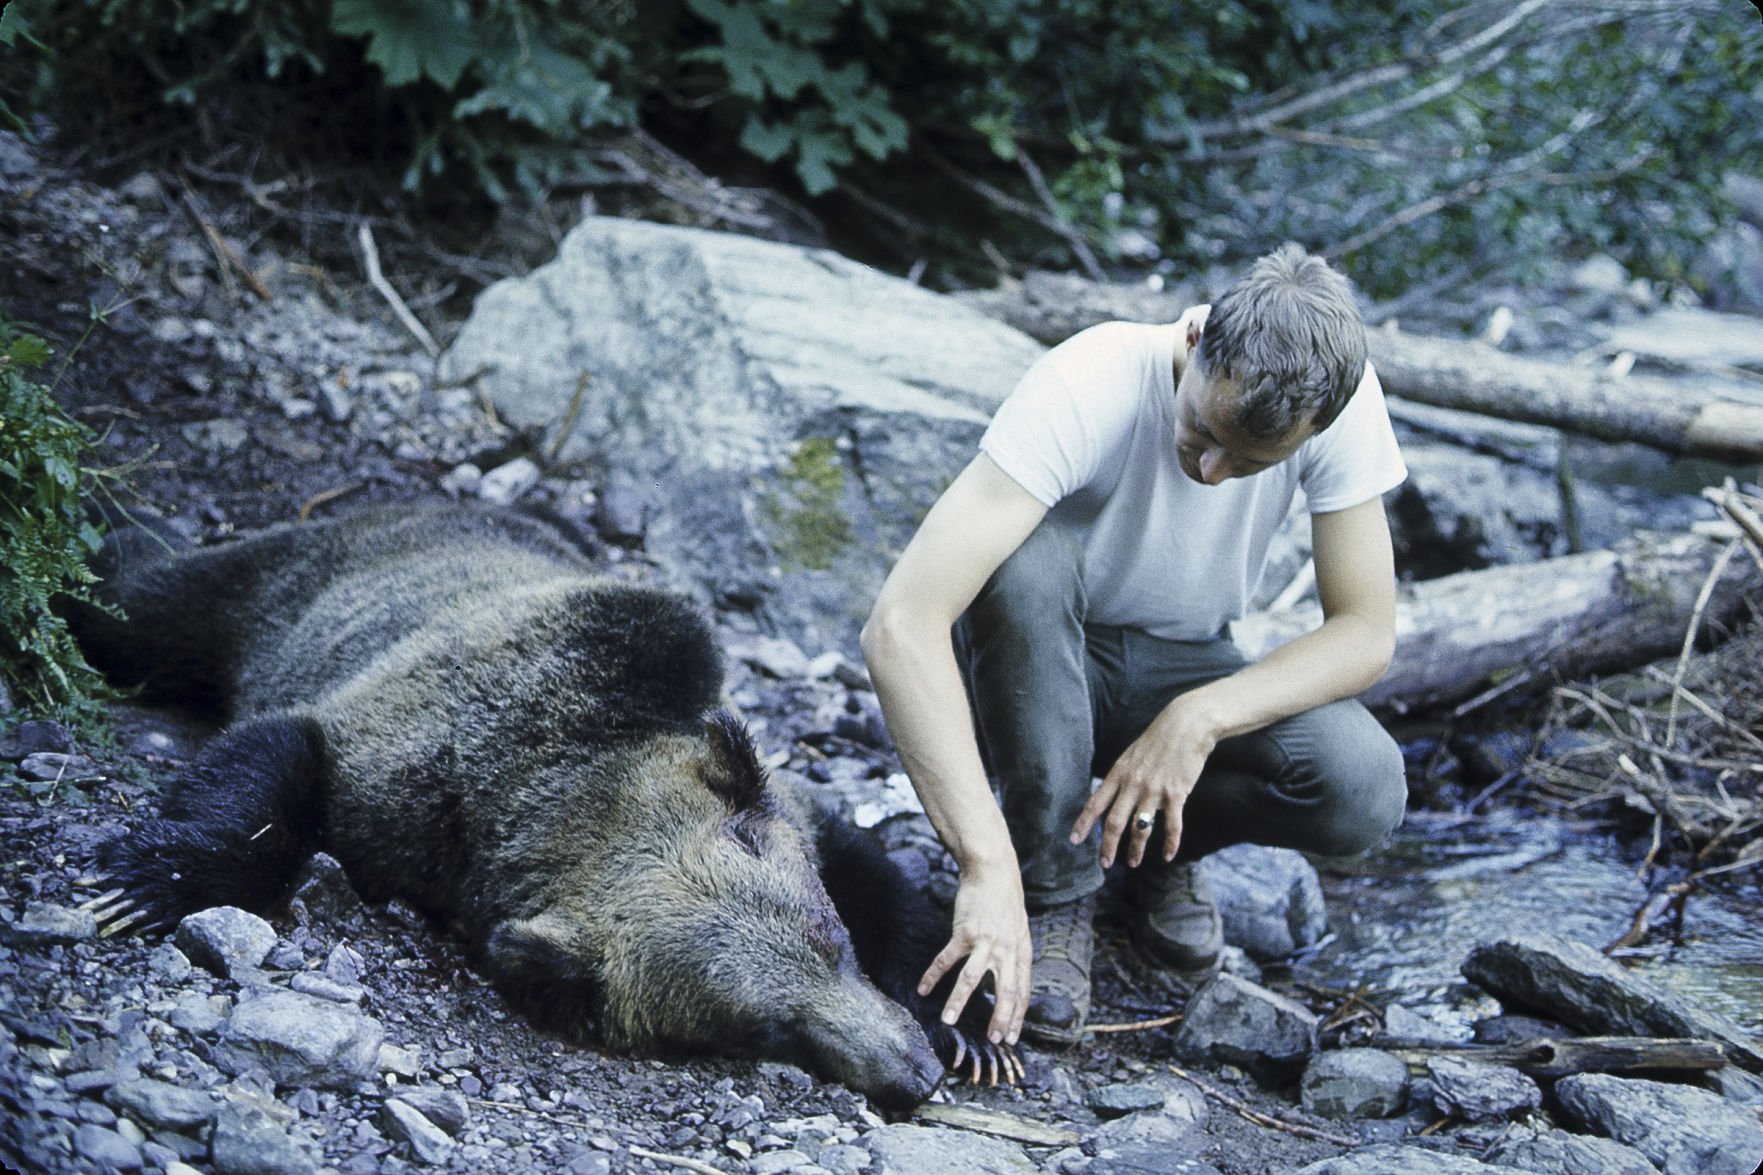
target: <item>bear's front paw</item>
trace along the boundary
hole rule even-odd
[[[1024,1080],[1025,1071],[1021,1060],[1014,1047],[1006,1043],[993,1043],[984,1036],[971,1033],[958,1026],[954,1027],[938,1024],[931,1035],[934,1048],[949,1070],[974,1085],[1013,1086]]]

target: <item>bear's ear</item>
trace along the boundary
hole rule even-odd
[[[705,783],[737,812],[760,806],[766,796],[766,772],[758,758],[757,750],[746,725],[726,710],[718,710],[705,719],[706,732],[715,758],[712,768],[705,773]]]
[[[579,1041],[593,1037],[602,1000],[598,957],[586,948],[583,937],[569,919],[553,910],[531,918],[503,920],[491,930],[483,946],[485,968],[496,987],[536,1025]]]

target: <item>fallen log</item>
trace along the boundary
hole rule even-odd
[[[1375,1038],[1369,1046],[1394,1055],[1413,1066],[1422,1066],[1431,1057],[1446,1056],[1514,1067],[1534,1077],[1556,1078],[1585,1072],[1622,1073],[1649,1071],[1706,1071],[1722,1068],[1729,1063],[1725,1048],[1719,1041],[1684,1038],[1662,1038],[1627,1036],[1536,1038],[1497,1044],[1444,1044],[1385,1037]]]
[[[1508,355],[1482,343],[1428,338],[1380,329],[1369,335],[1370,356],[1388,394],[1429,404],[1563,429],[1601,440],[1640,443],[1671,453],[1745,462],[1763,459],[1763,399],[1739,398],[1709,389],[1705,384],[1640,375],[1614,376],[1605,371]]]
[[[1425,337],[1384,329],[1369,333],[1370,354],[1386,393],[1401,399],[1562,429],[1602,440],[1640,443],[1672,453],[1749,463],[1763,458],[1763,390],[1745,382],[1711,376],[1680,380],[1644,375],[1616,376],[1602,369],[1512,356],[1480,342]],[[1070,275],[1036,273],[1007,287],[959,295],[960,299],[1050,345],[1096,322],[1115,320],[1171,322],[1189,305],[1205,299],[1195,290],[1155,291],[1143,286],[1099,284]]]
[[[1706,1011],[1689,1000],[1628,971],[1584,943],[1527,934],[1515,934],[1475,947],[1461,967],[1464,976],[1501,1000],[1510,1009],[1538,1012],[1582,1032],[1719,1040],[1730,1062],[1754,1073],[1763,1072],[1763,1041],[1728,1019]]]
[[[1397,609],[1397,649],[1389,672],[1360,698],[1369,706],[1402,714],[1459,703],[1498,683],[1517,686],[1635,667],[1679,651],[1694,617],[1703,633],[1717,633],[1740,614],[1746,584],[1756,584],[1756,570],[1747,560],[1728,560],[1698,618],[1697,597],[1726,544],[1700,534],[1670,535],[1640,533],[1613,549],[1470,572],[1399,586]],[[1313,600],[1285,610],[1253,613],[1234,626],[1235,639],[1251,657],[1258,657],[1321,624],[1320,607]]]

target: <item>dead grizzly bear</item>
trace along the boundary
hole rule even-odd
[[[108,845],[100,860],[122,892],[101,916],[159,930],[208,905],[275,910],[313,851],[329,851],[368,901],[400,897],[457,929],[492,982],[533,1022],[565,1036],[643,1053],[709,1052],[790,1060],[894,1108],[917,1104],[970,1049],[996,1074],[1017,1062],[983,1040],[987,1010],[976,1005],[954,1030],[937,1021],[940,999],[920,1000],[913,986],[948,930],[875,845],[769,785],[744,726],[718,707],[723,668],[707,619],[676,595],[599,576],[559,529],[526,515],[458,507],[388,508],[333,521],[275,528],[248,539],[167,558],[132,551],[103,589],[127,622],[88,610],[75,619],[87,653],[119,683],[140,685],[150,698],[217,705],[230,724],[170,788],[159,815]]]

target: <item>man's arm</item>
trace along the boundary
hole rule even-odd
[[[1395,644],[1395,597],[1392,547],[1381,499],[1372,499],[1353,508],[1313,516],[1313,554],[1325,623],[1234,674],[1176,697],[1120,757],[1084,808],[1072,832],[1072,843],[1080,843],[1098,819],[1102,819],[1101,862],[1110,865],[1130,824],[1128,865],[1137,866],[1143,859],[1149,831],[1132,819],[1138,812],[1161,813],[1164,819],[1164,858],[1173,860],[1180,842],[1182,808],[1216,742],[1365,690],[1387,669]]]
[[[960,868],[952,938],[923,975],[919,991],[927,993],[965,957],[942,1017],[952,1024],[988,970],[993,974],[996,999],[988,1036],[994,1041],[1017,1041],[1027,1006],[1032,953],[1017,856],[983,770],[965,690],[954,657],[951,629],[990,577],[1043,519],[1047,509],[984,455],[976,457],[939,498],[884,583],[862,635],[862,648],[896,747],[931,822]]]

